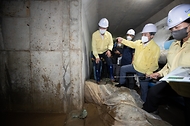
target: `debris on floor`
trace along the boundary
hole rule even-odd
[[[133,125],[139,126],[143,125],[150,126],[159,126],[157,125],[164,126],[171,126],[170,124],[164,121],[158,116],[153,115],[141,109],[142,107],[143,102],[138,94],[135,90],[131,90],[127,88],[123,87],[117,88],[119,87],[116,87],[112,84],[107,83],[103,84],[96,84],[94,81],[88,80],[85,83],[85,89],[84,94],[86,103],[91,103],[95,104],[99,106],[101,111],[98,111],[99,117],[101,119],[104,124],[104,126],[116,126],[120,125],[135,126]],[[88,115],[87,117],[85,120],[88,120]]]

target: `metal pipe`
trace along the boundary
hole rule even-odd
[[[142,80],[148,79],[148,81],[152,79],[152,78],[144,76],[131,75],[133,76],[129,75],[131,76],[114,76],[114,78],[136,78]]]
[[[146,79],[146,76],[138,76],[132,75],[134,76],[114,76],[114,78],[131,78],[140,77],[138,78],[142,77],[144,78],[145,77]]]

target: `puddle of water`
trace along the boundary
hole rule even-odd
[[[65,122],[66,115],[64,114],[55,114],[45,113],[47,114],[43,113],[44,114],[40,113],[4,113],[3,116],[3,126],[63,126]]]

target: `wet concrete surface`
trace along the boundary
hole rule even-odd
[[[2,115],[1,126],[104,126],[104,124],[99,115],[98,114],[99,108],[97,105],[90,103],[85,103],[85,109],[87,110],[88,114],[86,118],[84,119],[74,119],[70,120],[66,125],[66,116],[65,114],[37,113],[1,113]],[[176,104],[168,104],[166,105],[161,105],[159,108],[159,116],[164,120],[170,123],[171,125],[176,126],[185,126],[185,122],[183,112],[183,107]]]
[[[56,113],[24,113],[16,112],[18,113],[5,112],[1,113],[1,121],[0,125],[3,126],[104,126],[103,122],[99,117],[98,110],[100,107],[94,104],[90,103],[85,103],[84,108],[87,110],[88,114],[86,118],[84,119],[73,118],[71,119],[64,114]]]
[[[19,113],[1,112],[1,122],[0,126],[105,126],[102,119],[100,118],[99,113],[100,111],[104,111],[102,107],[100,108],[99,106],[92,103],[85,103],[84,105],[84,109],[86,109],[88,113],[87,117],[85,119],[71,118],[62,113]],[[184,116],[183,105],[180,104],[171,100],[159,106],[159,114],[158,114],[163,120],[168,122],[169,123],[173,126],[185,126],[185,121]],[[138,87],[136,92],[140,93]]]
[[[15,113],[5,112],[7,113],[2,113],[1,119],[3,119],[1,123],[1,126],[63,126],[65,122],[65,118],[66,118],[65,114],[59,114],[43,113],[18,113],[20,112]]]

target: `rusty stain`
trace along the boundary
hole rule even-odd
[[[45,83],[44,84],[44,85],[47,89],[48,86],[49,78],[44,75],[42,75],[42,77]]]
[[[29,16],[30,15],[30,11],[29,6],[26,6],[26,15]]]
[[[57,91],[60,91],[61,87],[61,84],[59,82],[57,85]]]

